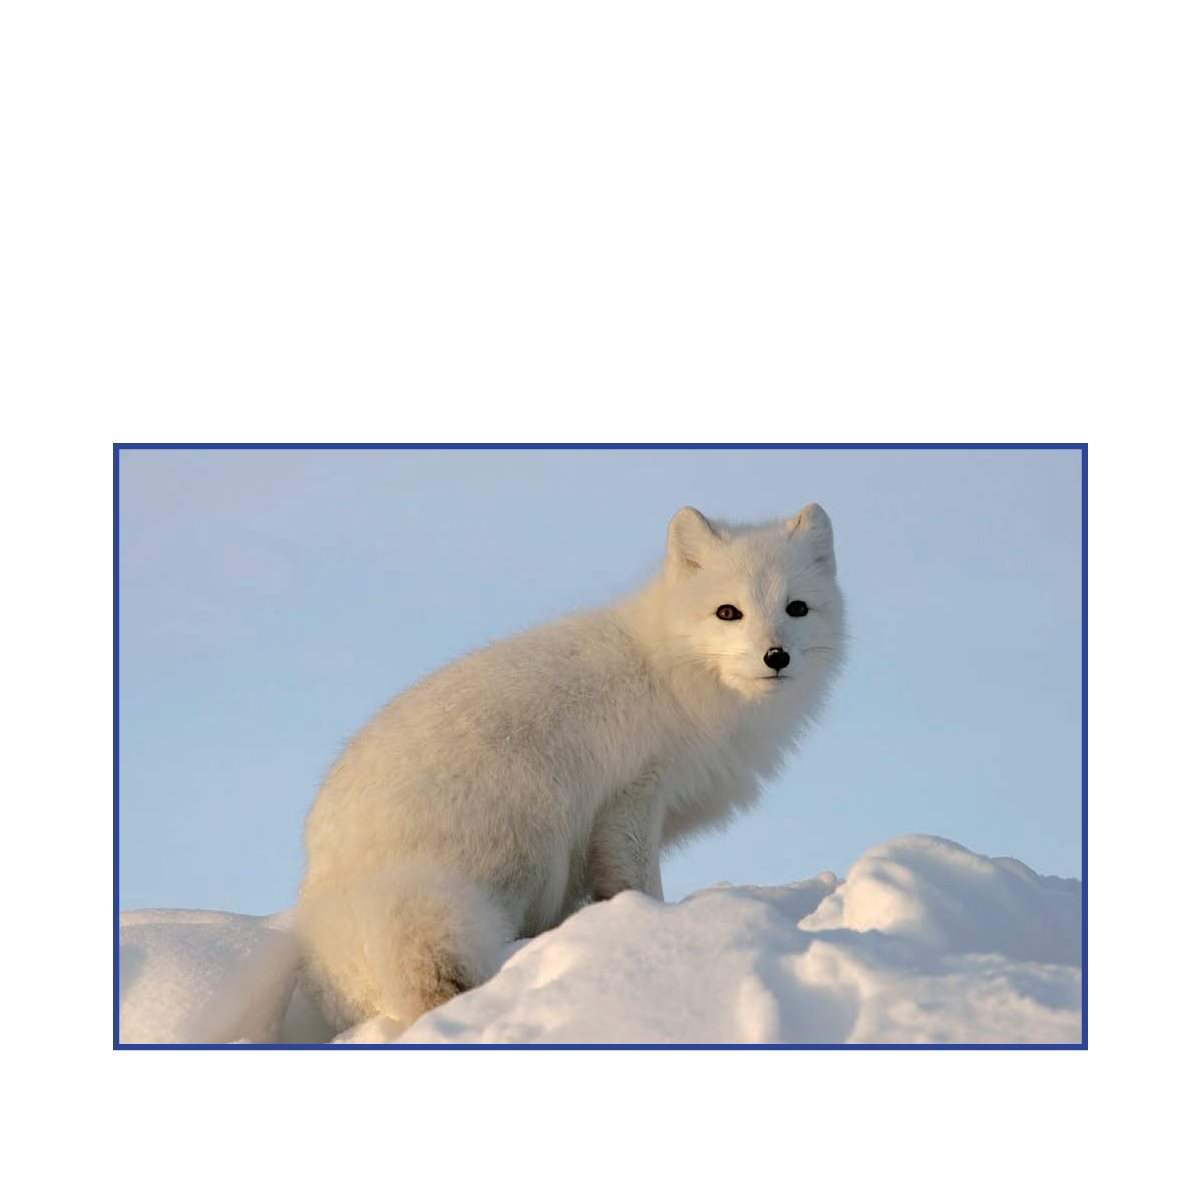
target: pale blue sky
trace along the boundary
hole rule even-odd
[[[845,869],[872,844],[910,831],[943,835],[985,854],[1016,856],[1044,874],[1080,875],[1081,602],[1080,454],[1077,450],[125,450],[120,464],[120,907],[192,907],[263,913],[290,906],[302,871],[302,820],[324,773],[345,741],[390,695],[471,647],[632,588],[656,567],[671,512],[686,503],[713,515],[749,521],[785,515],[816,499],[832,515],[852,637],[849,661],[824,715],[754,813],[666,859],[663,878],[669,900],[718,880],[772,884]]]

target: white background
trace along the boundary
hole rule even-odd
[[[1196,20],[1187,4],[549,4],[177,4],[8,4],[0,21],[4,373],[11,446],[4,481],[8,558],[7,1005],[13,1172],[34,1170],[47,1193],[109,1184],[129,1196],[507,1189],[532,1194],[742,1194],[772,1190],[1040,1196],[1094,1185],[1155,1192],[1179,1169],[1184,1107],[1165,1090],[1163,1071],[1189,1089],[1181,1054],[1195,1027],[1184,979],[1195,934],[1185,888],[1195,785],[1182,759],[1192,743],[1191,434],[1183,418],[1196,397]],[[1087,1052],[121,1053],[110,1051],[110,442],[153,440],[1091,440],[1091,1051]]]

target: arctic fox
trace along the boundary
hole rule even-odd
[[[308,983],[324,1014],[338,1030],[376,1015],[404,1025],[498,969],[506,942],[546,931],[584,904],[633,887],[661,900],[660,850],[705,827],[720,826],[755,800],[761,778],[771,776],[820,701],[843,653],[843,603],[836,581],[832,529],[825,511],[813,503],[786,521],[753,526],[711,522],[692,507],[681,508],[670,521],[663,568],[642,590],[607,607],[582,612],[498,642],[450,663],[396,697],[351,741],[324,781],[306,823],[307,868],[297,908]]]

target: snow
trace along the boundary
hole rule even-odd
[[[842,882],[828,872],[807,881],[767,887],[716,885],[670,905],[631,891],[581,910],[556,929],[514,946],[496,977],[427,1014],[405,1031],[384,1018],[366,1022],[332,1039],[341,1044],[711,1044],[1078,1043],[1081,1038],[1082,885],[1077,881],[1039,875],[1013,858],[986,858],[945,839],[913,834],[874,847],[853,864]],[[126,1043],[326,1042],[332,1037],[295,981],[299,954],[289,930],[289,914],[261,917],[151,909],[121,916],[121,1042]]]
[[[287,919],[251,917],[227,913],[169,910],[143,910],[121,914],[119,925],[120,1030],[123,1043],[215,1043],[239,1041],[262,1042],[277,1039],[291,994],[298,964],[298,949],[287,928]]]

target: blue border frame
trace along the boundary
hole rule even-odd
[[[1088,553],[1088,487],[1087,442],[923,443],[369,443],[113,442],[113,1050],[389,1050],[410,1051],[433,1050],[740,1050],[1088,1050],[1088,992],[1087,907],[1088,883],[1087,820],[1088,771],[1087,616]],[[121,451],[166,449],[268,450],[272,449],[379,450],[516,450],[622,449],[627,450],[896,450],[1079,450],[1081,457],[1082,562],[1081,566],[1082,732],[1081,742],[1082,918],[1082,960],[1081,1042],[1077,1043],[858,1043],[668,1044],[655,1043],[429,1044],[398,1045],[307,1043],[236,1044],[205,1043],[167,1044],[123,1043],[119,1041],[119,694],[119,480]]]

